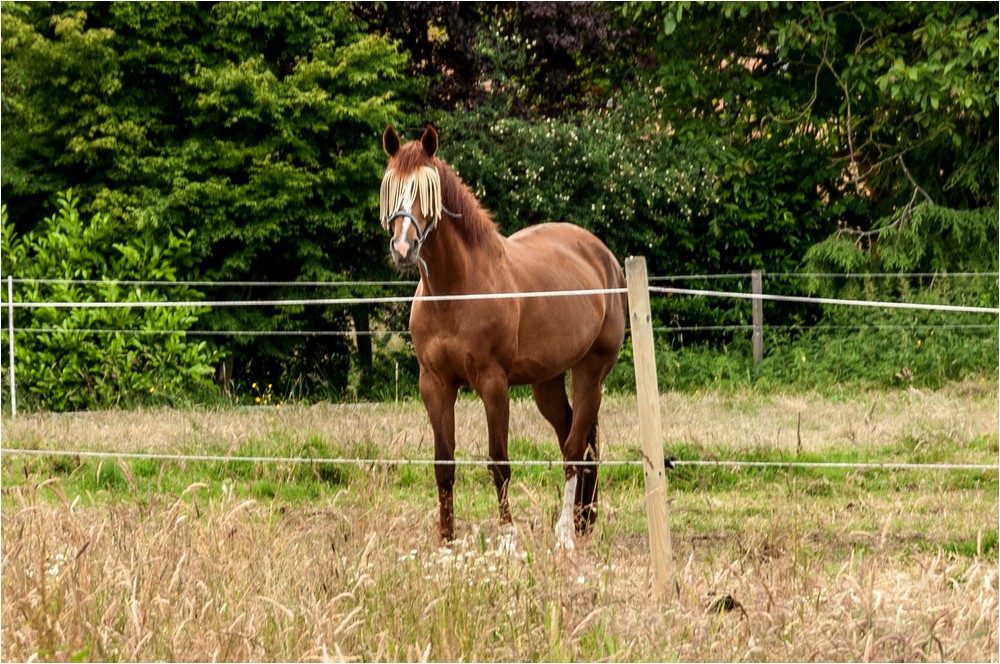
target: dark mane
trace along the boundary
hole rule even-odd
[[[437,168],[440,177],[443,203],[447,210],[460,216],[456,217],[446,213],[442,217],[441,223],[447,223],[457,230],[468,244],[473,247],[484,247],[498,230],[497,226],[488,210],[482,207],[469,188],[446,161],[436,158],[428,158],[419,141],[414,141],[401,147],[398,153],[394,156],[390,165],[400,174],[410,173],[424,166],[431,165]]]
[[[461,233],[466,241],[472,246],[484,246],[499,230],[489,211],[480,204],[469,188],[447,162],[436,158],[435,162],[440,175],[444,205],[449,211],[461,215],[457,219],[445,214]]]

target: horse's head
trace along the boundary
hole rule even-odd
[[[440,218],[443,208],[439,173],[434,158],[438,145],[438,136],[433,127],[428,126],[420,140],[401,146],[400,138],[391,126],[385,129],[383,136],[383,147],[390,159],[381,185],[380,198],[380,214],[382,226],[390,233],[390,254],[397,268],[407,268],[416,266],[420,260],[420,249]]]

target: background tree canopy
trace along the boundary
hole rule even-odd
[[[997,271],[998,39],[996,3],[408,3],[6,3],[2,7],[2,187],[5,248],[51,230],[53,212],[99,223],[109,258],[115,245],[134,241],[164,248],[184,236],[186,258],[171,275],[179,280],[294,282],[392,278],[375,212],[383,159],[378,136],[387,123],[414,131],[431,121],[442,131],[442,151],[494,213],[505,233],[549,218],[576,221],[600,235],[618,255],[645,254],[655,275],[683,275],[749,271]],[[390,357],[411,372],[413,362],[358,336],[359,356],[339,337],[218,337],[206,348],[237,382],[274,381],[277,391],[324,397],[378,390]],[[205,331],[401,328],[403,308],[284,307],[271,309],[223,308],[193,312],[188,329]],[[714,325],[743,322],[749,309],[690,298],[660,311],[663,324]],[[375,291],[303,288],[212,287],[208,299],[373,295]],[[768,318],[792,324],[821,323],[830,313],[774,308]],[[970,285],[958,297],[996,299],[995,281]],[[3,275],[27,274],[4,252]],[[811,288],[837,293],[847,282],[827,281]],[[725,337],[707,333],[698,338],[718,345]],[[775,280],[776,291],[802,286]],[[46,261],[44,241],[31,251]]]
[[[406,74],[406,58],[384,37],[368,33],[346,5],[307,3],[190,4],[180,3],[60,3],[3,6],[4,152],[3,193],[14,228],[25,232],[46,215],[55,192],[74,187],[83,211],[108,214],[124,236],[139,232],[163,239],[176,230],[192,231],[196,263],[181,279],[298,281],[372,277],[385,274],[378,224],[371,223],[383,161],[377,137],[386,124],[396,120],[418,87]],[[241,373],[282,382],[309,380],[339,389],[346,384],[346,347],[343,340],[284,337],[242,337],[226,344]],[[335,308],[284,308],[268,310],[233,308],[202,317],[201,326],[224,330],[312,330],[343,327],[347,312]],[[212,290],[212,298],[310,297],[316,290],[240,289]]]

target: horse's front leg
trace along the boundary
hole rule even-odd
[[[487,420],[489,456],[491,461],[489,465],[489,471],[495,483],[498,501],[499,517],[502,522],[508,524],[512,522],[508,498],[508,489],[511,476],[508,451],[509,407],[509,384],[505,373],[496,370],[479,380],[476,389],[484,405]]]
[[[435,460],[442,463],[435,464],[435,474],[439,496],[439,536],[443,545],[454,539],[454,519],[453,492],[455,473],[454,461],[455,443],[455,418],[454,411],[457,394],[457,388],[451,383],[440,378],[421,368],[419,382],[420,392],[433,430],[435,453]]]

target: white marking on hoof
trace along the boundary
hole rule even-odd
[[[516,530],[513,525],[508,525],[503,528],[504,532],[498,537],[497,554],[501,556],[512,556],[517,554],[517,535]]]
[[[575,475],[566,482],[563,504],[561,515],[555,526],[556,549],[569,552],[575,550],[574,533],[575,535],[574,515],[575,495],[578,477]]]

